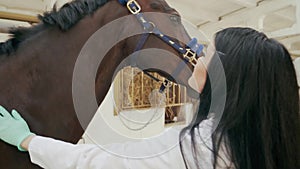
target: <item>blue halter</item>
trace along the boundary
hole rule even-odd
[[[185,65],[186,63],[190,63],[194,68],[195,64],[196,66],[197,60],[202,51],[204,47],[202,44],[198,44],[196,38],[194,38],[185,46],[187,47],[183,47],[179,44],[175,42],[167,36],[162,33],[153,23],[146,20],[142,13],[140,13],[141,9],[140,5],[135,1],[137,0],[118,0],[120,4],[124,6],[126,5],[128,9],[132,14],[136,16],[137,19],[148,33],[143,34],[141,38],[136,47],[134,52],[139,50],[142,48],[150,34],[154,34],[155,35],[165,42],[171,46],[181,54],[182,54],[184,62],[181,62],[178,66],[171,74],[172,77],[176,77],[181,71]],[[162,93],[165,89],[165,88],[170,86],[170,82],[166,79],[162,84],[159,91]],[[152,78],[157,81],[159,81],[158,79],[149,74],[150,73],[144,72]]]

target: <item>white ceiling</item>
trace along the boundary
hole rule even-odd
[[[300,0],[166,0],[170,5],[179,11],[183,18],[193,24],[207,36],[210,37],[217,31],[223,28],[231,26],[248,26],[264,32],[271,37],[276,38],[283,42],[294,56],[300,56]],[[69,0],[0,0],[0,18],[11,16],[18,18],[20,20],[28,18],[33,19],[38,14],[42,13],[47,10],[51,10],[56,1],[59,7],[60,6]],[[29,26],[30,24],[26,22],[14,22],[1,19],[0,22],[0,32],[5,32],[6,27],[22,25],[23,26]],[[0,39],[6,39],[8,35],[0,33]]]

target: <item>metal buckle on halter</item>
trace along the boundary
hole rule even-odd
[[[195,66],[197,63],[196,52],[192,51],[192,50],[188,48],[187,47],[186,52],[187,53],[183,54],[183,57],[188,59],[189,63],[191,63],[195,68]]]
[[[134,0],[129,0],[127,3],[127,7],[129,11],[133,14],[136,14],[140,12],[141,10],[141,8],[139,4]]]

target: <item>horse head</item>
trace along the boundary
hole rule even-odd
[[[98,35],[97,40],[105,36],[103,43],[104,44],[107,39],[114,39],[115,36],[119,41],[111,50],[113,54],[109,53],[105,56],[100,64],[96,79],[96,90],[97,100],[100,101],[104,98],[99,89],[104,89],[101,85],[103,78],[105,75],[101,73],[103,69],[106,70],[113,68],[115,73],[126,65],[135,66],[145,71],[153,71],[158,73],[165,77],[169,80],[183,85],[187,87],[189,95],[194,98],[198,98],[199,94],[191,88],[187,83],[197,59],[202,52],[203,46],[199,44],[190,38],[181,22],[181,18],[178,12],[172,8],[164,1],[151,0],[137,1],[118,0],[117,3],[120,3],[127,14],[117,21],[109,26],[107,33],[102,33],[102,35]],[[94,53],[104,52],[107,50],[95,50]],[[109,77],[114,77],[115,74],[109,74]],[[115,61],[112,66],[111,60]],[[109,79],[108,84],[110,85],[111,81]]]

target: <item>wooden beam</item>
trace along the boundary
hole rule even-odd
[[[278,38],[283,37],[287,37],[291,36],[298,35],[300,34],[300,1],[297,0],[295,3],[296,9],[296,19],[295,24],[291,27],[275,31],[269,33],[270,37]]]
[[[187,19],[192,20],[196,20],[203,19],[215,22],[219,20],[219,17],[213,12],[206,9],[205,6],[203,8],[201,2],[202,4],[204,0],[198,0],[197,2],[194,0],[167,0],[168,4],[169,4],[177,10],[181,15]],[[196,7],[199,9],[195,10],[192,10],[191,7]],[[195,22],[194,24],[196,24]]]
[[[0,18],[3,19],[15,20],[20,21],[24,21],[28,22],[35,23],[39,22],[39,18],[38,20],[37,16],[30,15],[24,14],[15,13],[9,12],[0,11]]]
[[[245,7],[253,7],[257,6],[257,0],[229,0],[229,1],[242,6]]]
[[[198,28],[203,31],[210,37],[211,37],[215,34],[214,33],[224,28],[232,26],[240,26],[242,22],[243,26],[250,26],[259,29],[258,26],[259,19],[264,15],[291,5],[295,7],[296,3],[299,3],[300,1],[296,0],[273,0],[271,1],[266,1],[266,2],[261,4],[257,7],[253,8],[250,10],[245,9],[245,10],[238,12],[228,16],[224,17],[219,21],[206,24],[199,27]],[[271,37],[276,37],[280,36],[280,32],[275,31],[267,34]],[[292,29],[294,35],[296,33],[294,32],[299,32],[298,27],[297,25],[297,27]],[[251,21],[255,22],[255,24],[252,23],[250,24]],[[299,13],[297,10],[297,14]]]
[[[0,36],[3,32],[5,34],[9,33],[9,28],[0,28]]]

